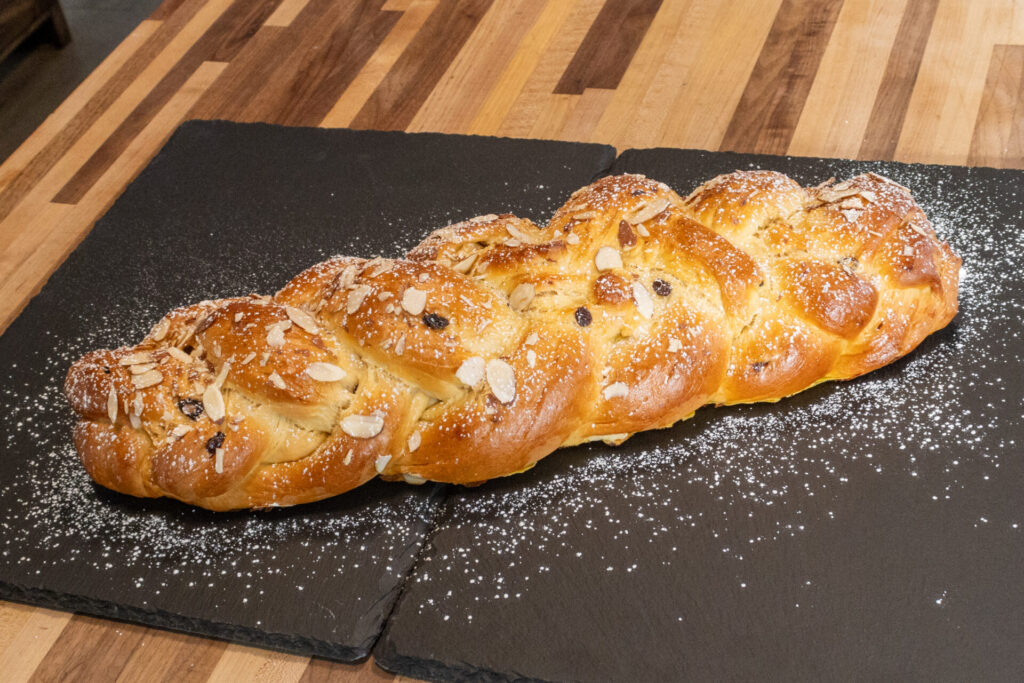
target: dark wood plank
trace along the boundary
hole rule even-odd
[[[135,54],[124,63],[106,85],[91,98],[74,117],[72,121],[39,152],[24,169],[0,194],[0,220],[4,219],[11,211],[99,118],[152,62],[204,4],[206,0],[186,0],[168,17],[164,23]]]
[[[382,11],[383,0],[362,0],[358,2],[337,3],[343,9],[336,22],[320,21],[304,32],[301,51],[291,54],[284,68],[277,69],[241,114],[242,120],[256,120],[287,125],[318,125],[362,68],[401,15],[401,12]]]
[[[50,650],[60,652],[61,657],[46,657],[36,670],[30,680],[34,682],[49,683],[60,681],[103,681],[115,679],[132,656],[147,631],[146,627],[124,623],[113,623],[109,621],[76,614],[68,624]]]
[[[397,130],[406,128],[445,72],[492,3],[492,0],[442,0],[427,21],[351,123],[351,128]]]
[[[127,147],[132,141],[204,61],[230,61],[254,34],[276,7],[280,0],[238,0],[227,9],[151,91],[52,199],[56,203],[76,204]]]
[[[803,2],[799,0],[783,0],[720,146],[721,150],[784,154],[787,150],[842,4],[842,0],[823,0],[819,2]]]
[[[119,675],[117,680],[126,682],[143,681],[150,683],[200,683],[207,680],[216,666],[228,644],[223,641],[213,640],[177,633],[146,628],[144,635]]]
[[[1011,168],[1024,166],[1024,45],[996,45],[993,50],[978,116],[973,134],[968,161],[969,165],[979,165]]]
[[[151,13],[150,18],[156,20],[164,20],[171,16],[186,0],[163,0],[159,6]]]
[[[938,0],[908,0],[885,70],[859,152],[859,157],[865,159],[889,160],[893,158],[938,5]]]
[[[616,89],[661,5],[663,0],[607,0],[553,91],[557,94],[582,94],[586,88]]]

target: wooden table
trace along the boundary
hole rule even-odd
[[[663,146],[1024,168],[1024,1],[995,0],[437,0],[164,0],[0,168],[0,331],[7,325],[183,120],[193,117],[313,126],[394,129],[593,141],[624,147]],[[78,680],[317,680],[340,676],[369,680],[394,678],[369,663],[345,665],[0,601],[0,670],[6,680],[72,678]]]

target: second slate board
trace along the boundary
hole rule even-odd
[[[565,195],[607,169],[615,155],[605,146],[441,135],[304,129],[198,121],[182,127],[0,338],[0,413],[0,596],[343,660],[365,657],[377,636],[437,508],[440,488],[373,482],[349,494],[312,505],[285,510],[213,514],[165,500],[149,501],[119,496],[91,484],[77,460],[71,441],[72,416],[60,391],[68,365],[87,350],[137,342],[168,309],[204,299],[275,291],[298,272],[334,253],[399,256],[437,226],[492,211],[516,211],[539,218],[557,206]]]
[[[906,359],[850,383],[823,385],[775,404],[706,409],[670,430],[638,435],[617,449],[595,444],[558,452],[527,473],[451,494],[374,654],[378,664],[410,676],[608,680],[910,678],[1009,679],[1024,669],[1024,588],[1018,578],[1024,562],[1024,483],[1020,323],[1024,284],[1016,275],[1024,255],[1024,173],[1007,171],[649,149],[623,153],[612,172],[641,172],[667,183],[683,195],[717,174],[750,167],[783,171],[807,186],[873,169],[910,187],[939,230],[964,259],[960,315]]]

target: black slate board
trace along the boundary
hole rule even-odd
[[[965,261],[961,313],[952,326],[930,338],[912,356],[854,382],[821,386],[776,404],[709,409],[667,431],[639,435],[617,449],[594,444],[557,453],[526,474],[456,491],[448,498],[373,656],[387,670],[424,678],[636,680],[1018,679],[1024,668],[1024,529],[1024,483],[1020,322],[1024,288],[1018,274],[1024,251],[1024,172],[666,150],[623,153],[612,172],[643,172],[685,193],[719,173],[754,167],[780,170],[808,185],[873,169],[908,186]]]
[[[334,253],[398,256],[437,226],[483,213],[509,211],[540,219],[558,206],[567,194],[608,169],[615,151],[605,146],[460,136],[300,129],[194,121],[183,125],[0,339],[0,548],[0,596],[344,660],[363,658],[375,640],[440,501],[441,488],[373,483],[343,497],[291,510],[215,515],[171,502],[128,499],[90,485],[69,443],[72,417],[60,393],[69,362],[89,349],[135,342],[169,308],[207,298],[274,291],[302,269]]]

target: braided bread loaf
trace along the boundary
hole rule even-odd
[[[523,471],[559,447],[598,439],[618,444],[634,432],[671,426],[704,405],[775,400],[826,380],[853,378],[906,354],[956,315],[959,259],[934,231],[905,188],[872,173],[806,190],[778,172],[752,171],[719,176],[683,200],[665,185],[634,174],[605,178],[576,192],[544,228],[510,215],[483,216],[437,230],[401,260],[335,257],[298,275],[273,297],[254,296],[203,302],[170,312],[137,347],[91,352],[70,367],[65,392],[81,418],[74,431],[75,445],[90,476],[106,487],[139,497],[167,496],[215,510],[297,504],[340,494],[375,477],[470,484]]]

